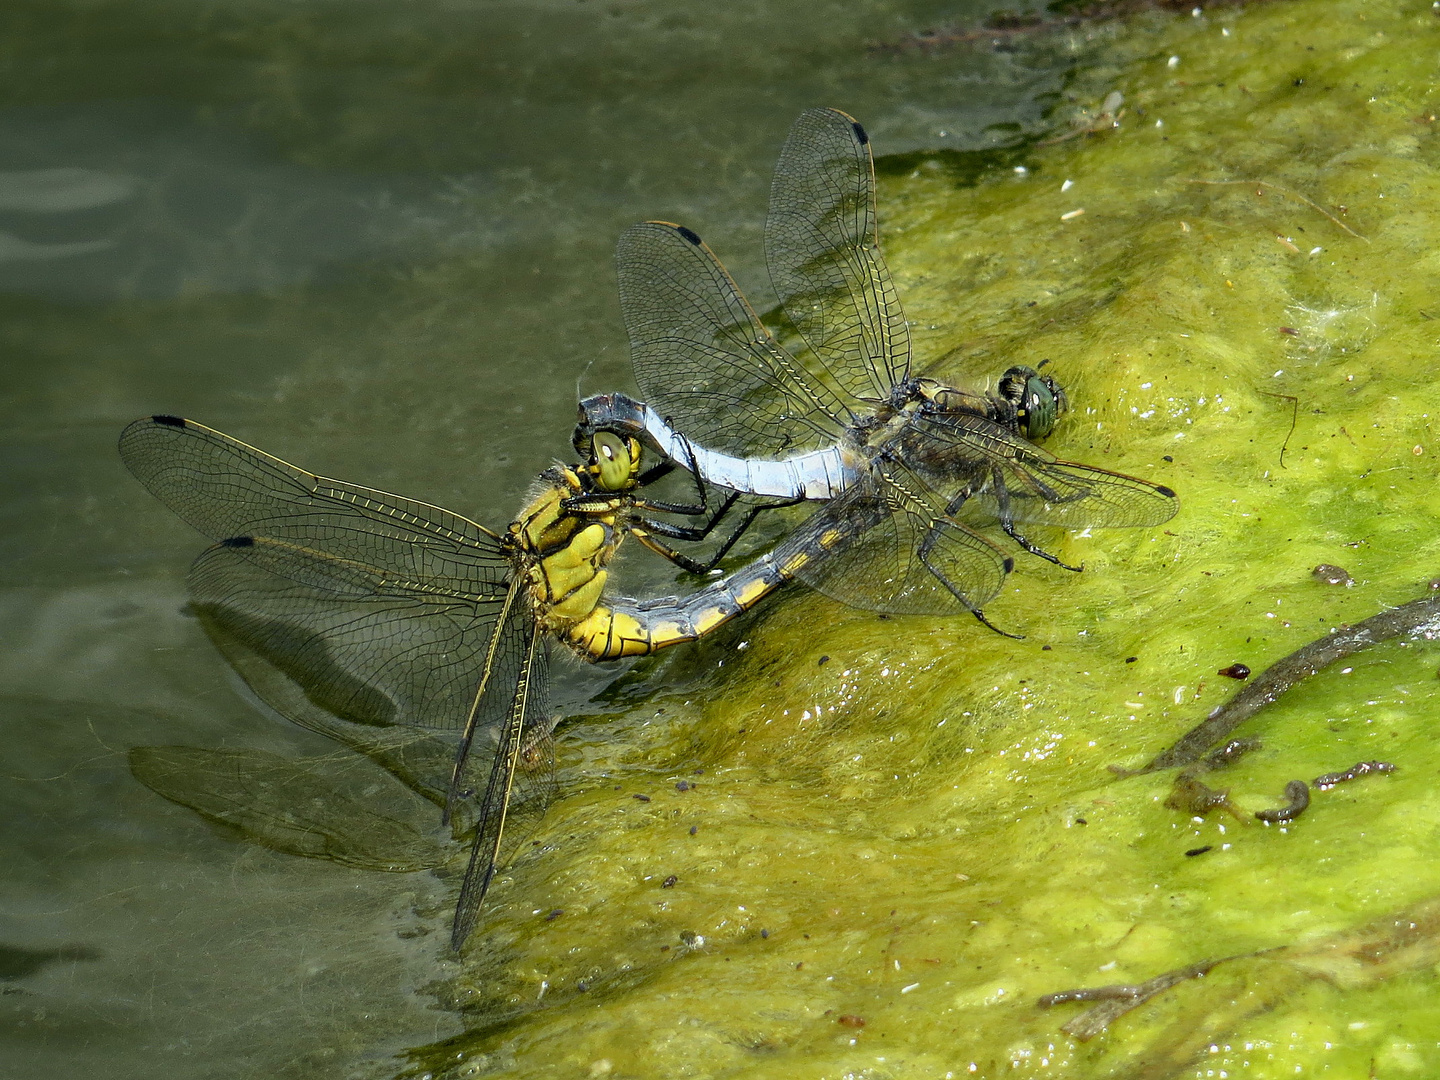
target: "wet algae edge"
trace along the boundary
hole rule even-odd
[[[1106,766],[1141,763],[1199,720],[1235,687],[1216,671],[1238,660],[1257,670],[1326,631],[1419,595],[1440,569],[1430,367],[1440,325],[1434,65],[1440,24],[1429,5],[1312,0],[1161,23],[1144,56],[1115,70],[1127,107],[1118,129],[1032,150],[1024,167],[959,187],[939,159],[881,181],[882,237],[916,333],[919,364],[950,379],[1050,357],[1076,408],[1048,444],[1052,452],[1174,485],[1183,509],[1165,530],[1044,538],[1085,573],[1075,576],[1024,557],[989,615],[1027,638],[1012,643],[963,620],[879,619],[797,591],[704,655],[724,667],[695,694],[659,699],[611,726],[569,730],[569,792],[494,893],[494,908],[447,992],[477,1009],[473,1032],[415,1055],[432,1075],[671,1077],[1290,1076],[1325,1066],[1346,1075],[1420,1075],[1440,1062],[1433,948],[1421,942],[1404,963],[1338,966],[1255,957],[1159,997],[1083,1045],[1059,1030],[1082,1006],[1037,1009],[1039,995],[1069,987],[1138,981],[1197,961],[1291,945],[1341,949],[1351,929],[1440,894],[1440,752],[1427,731],[1440,698],[1434,646],[1394,642],[1315,678],[1245,727],[1266,744],[1223,778],[1247,811],[1280,804],[1284,783],[1379,757],[1398,771],[1316,794],[1306,816],[1284,828],[1165,809],[1167,774],[1117,779]],[[1308,570],[1321,561],[1347,567],[1354,587],[1324,586]]]

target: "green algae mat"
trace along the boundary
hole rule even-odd
[[[1261,746],[1203,779],[1229,798],[1207,814],[1172,798],[1173,770],[1128,776],[1236,692],[1237,663],[1257,672],[1324,634],[1425,594],[1440,568],[1432,364],[1440,338],[1440,85],[1440,18],[1429,4],[1312,0],[1208,11],[1129,28],[1075,79],[1077,125],[974,177],[973,161],[945,153],[881,160],[881,235],[915,334],[919,372],[959,383],[1045,360],[1072,402],[1047,449],[1175,487],[1183,508],[1163,530],[1036,537],[1083,574],[1024,557],[986,615],[1024,640],[1007,640],[970,621],[875,617],[796,589],[717,639],[639,671],[643,699],[560,727],[562,793],[496,886],[464,958],[441,961],[431,991],[472,1018],[465,1035],[412,1052],[412,1076],[826,1078],[1431,1076],[1440,1074],[1440,845],[1439,650],[1421,629],[1361,652],[1301,683],[1237,731]],[[255,822],[237,822],[285,849],[382,870],[439,863],[424,831],[433,807],[364,810],[336,762],[261,762],[276,789],[332,783],[351,823],[287,820],[289,847]],[[1315,786],[1302,816],[1266,823],[1253,814],[1284,805],[1286,786],[1367,760],[1395,766],[1333,787]],[[136,758],[136,773],[159,787],[195,766],[154,752]],[[237,823],[220,785],[208,786],[212,817]],[[1145,988],[1075,1001],[1060,992],[1105,986]]]

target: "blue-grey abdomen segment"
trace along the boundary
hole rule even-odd
[[[740,458],[695,445],[647,404],[617,393],[592,396],[581,403],[581,419],[575,435],[577,439],[599,429],[611,430],[639,439],[647,448],[717,486],[761,496],[790,499],[827,500],[838,496],[855,481],[854,470],[846,464],[838,445],[778,460]]]
[[[709,482],[718,486],[760,496],[790,499],[827,500],[838,497],[853,480],[853,473],[845,466],[839,447],[833,446],[783,460],[745,459],[722,454],[692,445],[692,470]]]

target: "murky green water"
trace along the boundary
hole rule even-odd
[[[1258,669],[1332,627],[1418,595],[1437,570],[1434,398],[1437,29],[1429,4],[1304,0],[946,48],[868,49],[983,10],[927,4],[696,6],[632,3],[473,5],[127,3],[11,6],[0,127],[0,332],[4,333],[6,815],[0,967],[10,1021],[0,1060],[16,1075],[211,1076],[1003,1076],[1428,1076],[1440,1067],[1428,901],[1440,892],[1432,719],[1440,700],[1433,646],[1395,642],[1318,677],[1246,728],[1266,745],[1218,780],[1247,811],[1278,804],[1284,783],[1379,757],[1398,771],[1324,792],[1287,828],[1167,810],[1168,776],[1117,779],[1106,766],[1139,763],[1198,721],[1235,686],[1215,671],[1238,660]],[[882,155],[881,226],[925,366],[953,380],[1049,357],[1076,404],[1050,449],[1176,486],[1184,508],[1163,532],[1046,538],[1083,576],[1025,559],[990,616],[1028,637],[1017,644],[956,620],[880,620],[797,591],[712,642],[640,667],[597,703],[611,672],[573,669],[562,677],[561,798],[496,890],[463,964],[443,953],[453,878],[365,869],[378,856],[433,857],[433,815],[382,774],[259,708],[183,610],[183,568],[200,543],[127,478],[111,449],[120,424],[144,412],[188,414],[306,465],[504,523],[536,471],[566,449],[575,390],[628,385],[608,253],[620,228],[639,217],[675,217],[700,230],[755,296],[764,296],[758,232],[770,163],[795,112],[835,104],[864,119]],[[127,750],[166,745],[230,750],[253,788],[203,784],[196,799],[293,800],[293,761],[303,758],[328,800],[288,819],[350,865],[278,854],[162,800],[131,777]],[[1084,1044],[1059,1031],[1083,1006],[1036,1009],[1036,997],[1283,946],[1160,996]],[[1117,129],[987,157],[968,152],[1015,143],[1118,88],[1127,106]],[[670,588],[673,575],[634,554],[619,569],[630,588]],[[1387,950],[1366,924],[1398,912],[1421,929]],[[1323,586],[1308,574],[1319,561],[1346,566],[1354,587]]]

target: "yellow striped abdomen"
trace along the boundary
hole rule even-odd
[[[780,561],[768,554],[736,572],[686,596],[643,601],[621,598],[595,607],[591,614],[559,632],[571,646],[593,662],[648,654],[667,647],[696,640],[744,612],[792,578],[796,560]]]

